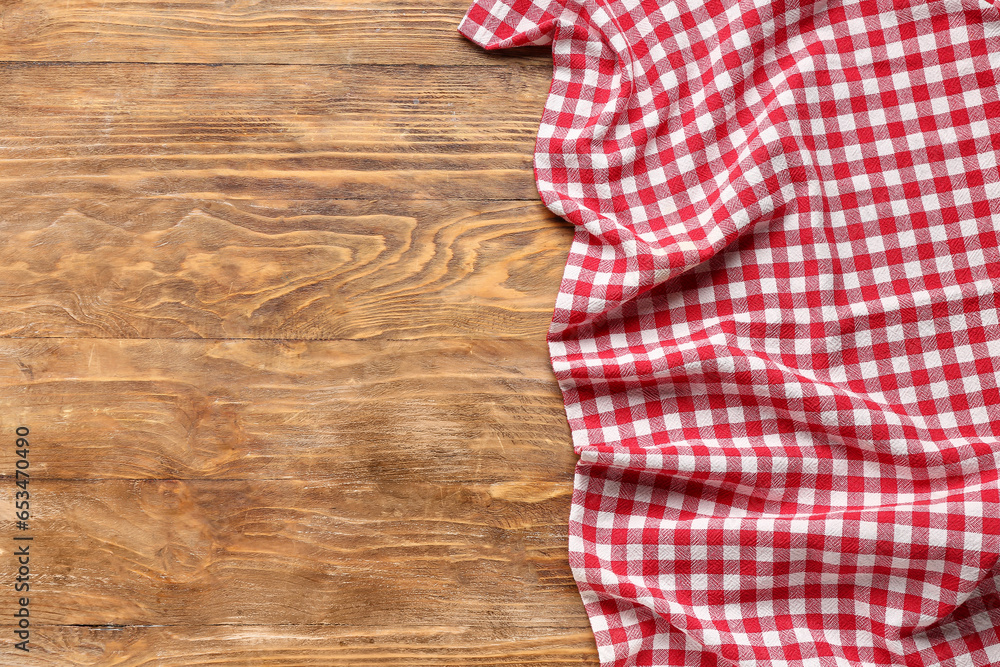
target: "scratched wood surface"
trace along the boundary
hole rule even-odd
[[[7,60],[18,61],[312,64],[329,63],[374,64],[482,65],[497,61],[497,56],[455,43],[455,29],[471,0],[311,0],[219,0],[66,0],[55,3],[44,0],[4,0],[0,5],[0,46]],[[505,62],[524,58],[535,64],[547,57],[543,48],[518,49],[499,57]]]
[[[531,201],[315,200],[283,201],[176,197],[122,199],[105,197],[21,196],[0,203],[0,334],[14,337],[79,336],[135,338],[204,337],[321,339],[505,338],[541,341],[548,326],[571,235],[567,225],[556,222],[540,203]]]
[[[575,457],[544,339],[573,231],[539,204],[530,169],[534,135],[552,73],[544,48],[489,55],[454,32],[468,0],[287,1],[1,0],[0,5],[0,526],[0,577],[9,584],[14,576],[14,427],[31,427],[31,653],[13,652],[14,590],[0,596],[0,665],[414,665],[597,665],[593,638],[567,562],[566,529]]]
[[[0,197],[65,195],[76,197],[194,196],[231,199],[537,200],[531,168],[533,142],[550,75],[550,63],[539,66],[513,63],[488,67],[207,65],[36,63],[7,63],[0,71],[0,156],[6,167],[0,179]]]

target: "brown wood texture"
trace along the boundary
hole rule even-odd
[[[551,59],[542,47],[488,55],[455,32],[469,0],[320,2],[0,0],[0,582],[0,665],[284,665],[597,665],[594,641],[566,557],[566,532],[575,456],[544,339],[573,231],[539,203],[531,168],[534,137],[551,75]],[[17,536],[32,535],[31,653],[13,649]],[[14,428],[30,427],[31,530],[16,530]]]
[[[0,434],[24,422],[44,440],[31,459],[32,470],[44,480],[147,479],[294,479],[337,483],[432,484],[529,485],[564,483],[574,461],[560,395],[552,380],[545,341],[445,339],[402,341],[329,341],[47,338],[43,339],[0,339]],[[0,471],[9,477],[16,459],[13,448],[0,448]]]
[[[80,336],[137,338],[171,337],[341,339],[451,337],[544,339],[572,234],[538,202],[295,200],[291,201],[190,199],[185,197],[123,199],[22,196],[0,203],[0,334],[10,336]]]
[[[0,51],[8,61],[51,61],[324,64],[332,63],[381,64],[480,65],[498,61],[497,56],[455,41],[455,29],[471,0],[322,0],[306,1],[232,0],[170,0],[69,0],[55,3],[42,0],[6,0],[0,4]],[[498,57],[504,61],[546,58],[545,48],[522,48]]]
[[[549,63],[484,67],[89,64],[8,64],[0,69],[0,197],[65,195],[76,197],[192,196],[231,199],[461,199],[538,200],[531,168],[533,142],[550,75]]]
[[[367,626],[305,624],[298,625],[248,626],[219,625],[215,626],[61,626],[52,629],[54,651],[38,654],[21,663],[51,666],[100,664],[161,667],[271,665],[321,667],[353,667],[357,665],[377,665],[390,667],[484,667],[521,665],[574,666],[593,664],[591,659],[593,638],[589,629],[545,638],[530,637],[505,640],[487,640],[456,625],[420,628],[374,628]]]

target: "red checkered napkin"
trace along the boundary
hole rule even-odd
[[[458,30],[487,49],[551,43],[555,70],[535,149],[536,181],[543,203],[575,225],[575,235],[547,339],[579,458],[570,521],[570,558],[604,666],[963,666],[1000,664],[1000,613],[998,456],[1000,452],[1000,169],[1000,10],[991,2],[691,0],[476,0]]]

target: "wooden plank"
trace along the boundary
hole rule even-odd
[[[525,667],[574,665],[580,667],[597,667],[598,661],[593,636],[589,629],[567,629],[564,633],[531,638],[489,640],[469,633],[462,627],[415,628],[405,627],[382,629],[320,625],[242,626],[109,627],[99,628],[56,626],[44,626],[36,630],[41,642],[29,657],[17,656],[17,664],[44,667],[109,665],[171,667],[217,666],[352,667]]]
[[[444,0],[435,4],[410,0],[317,0],[310,2],[172,0],[169,4],[154,0],[70,0],[54,3],[37,0],[21,0],[0,4],[0,51],[6,61],[97,61],[231,63],[487,65],[498,60],[457,33],[457,26],[472,0]],[[547,61],[550,57],[546,47],[512,49],[503,57]]]
[[[409,341],[257,341],[54,339],[0,339],[0,436],[25,424],[39,441],[31,459],[31,470],[42,479],[178,478],[187,479],[291,479],[349,484],[361,479],[388,489],[404,489],[411,484],[539,484],[566,483],[575,462],[559,389],[552,374],[545,341],[432,339]],[[14,451],[0,447],[0,475],[13,474]]]
[[[468,338],[498,337],[544,339],[572,236],[571,228],[537,203],[512,202],[276,201],[169,198],[150,199],[35,197],[0,202],[0,336],[174,337],[330,339],[451,337]]]
[[[30,619],[40,625],[342,625],[388,630],[395,627],[456,628],[483,639],[531,638],[581,629],[582,607],[564,550],[572,480],[566,473],[558,483],[511,489],[508,484],[428,483],[415,480],[395,486],[378,483],[368,476],[349,481],[249,480],[158,480],[30,481],[31,529],[16,534],[31,535]],[[0,490],[0,528],[13,535],[13,484],[7,481]],[[0,572],[6,581],[15,580],[18,562],[11,554],[18,543],[6,538]],[[3,615],[3,626],[13,626],[12,616]]]
[[[153,196],[264,199],[357,199],[538,200],[531,167],[534,140],[551,75],[547,68],[525,64],[501,67],[231,66],[111,64],[99,65],[6,65],[0,71],[0,196],[62,195],[85,199],[97,196]]]

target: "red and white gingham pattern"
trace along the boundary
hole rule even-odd
[[[486,49],[552,43],[554,73],[535,148],[536,181],[544,204],[576,225],[576,232],[547,340],[579,457],[570,523],[570,559],[596,638],[602,665],[907,666],[1000,664],[1000,493],[998,487],[1000,437],[1000,10],[987,1],[827,0],[477,0],[458,29]]]

